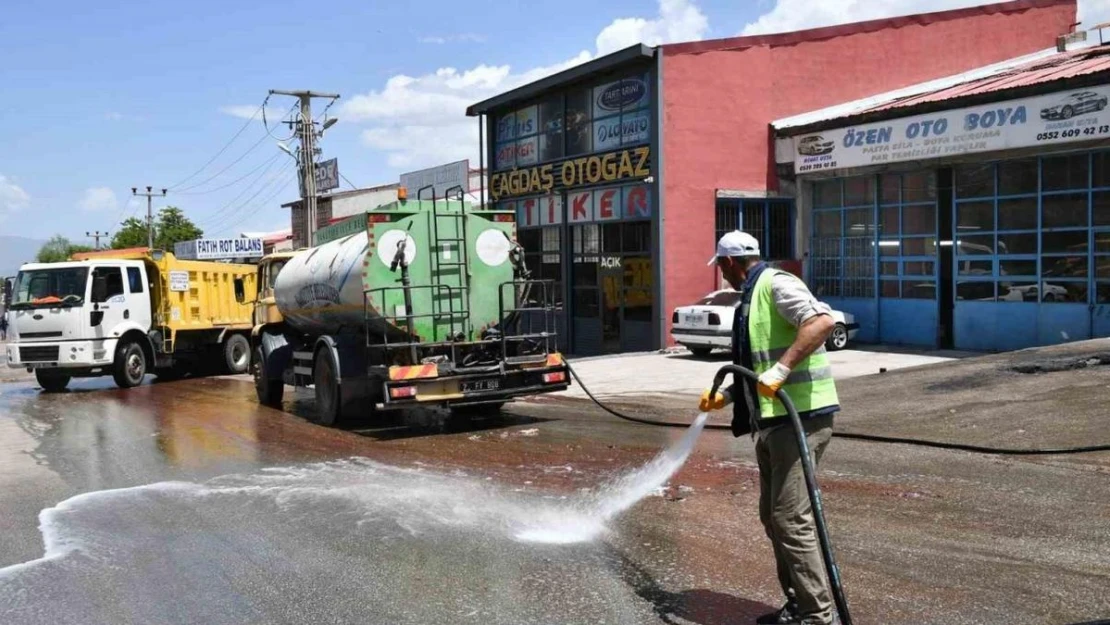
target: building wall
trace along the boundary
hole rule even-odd
[[[666,296],[664,311],[687,304],[715,286],[715,270],[704,266],[713,249],[715,192],[717,188],[775,192],[774,145],[768,125],[776,119],[962,72],[1055,46],[1055,37],[1070,30],[1076,11],[1075,0],[1025,0],[981,7],[775,35],[671,45],[662,47],[664,142],[665,162],[661,163],[666,222],[664,231]]]
[[[397,200],[397,187],[388,187],[355,194],[339,197],[331,198],[332,213],[331,218],[336,219],[347,217],[374,209]]]

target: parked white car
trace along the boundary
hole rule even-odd
[[[707,356],[716,348],[731,349],[732,323],[736,307],[740,305],[742,297],[740,292],[728,289],[710,293],[693,305],[676,308],[672,315],[672,337],[677,343],[686,347],[696,356],[702,357]],[[833,315],[836,324],[826,343],[827,350],[834,351],[844,349],[857,335],[859,327],[852,314],[834,310]]]

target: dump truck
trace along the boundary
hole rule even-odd
[[[259,265],[259,292],[252,335],[252,370],[260,403],[280,406],[285,385],[313,389],[316,401],[313,420],[330,426],[345,419],[414,406],[444,406],[456,412],[493,411],[513,398],[562,390],[569,386],[569,372],[557,348],[553,282],[530,279],[520,247],[515,242],[515,217],[511,211],[472,210],[464,199],[400,200],[319,230],[313,248],[263,257]]]
[[[119,388],[138,386],[149,372],[165,380],[200,372],[245,373],[249,370],[252,307],[242,301],[256,297],[256,266],[208,261],[178,260],[172,253],[144,248],[78,253],[66,262],[25,264],[20,269],[10,290],[8,366],[32,371],[45,392],[62,392],[72,378],[112,375]]]

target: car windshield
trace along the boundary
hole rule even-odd
[[[739,291],[726,291],[703,298],[699,303],[699,305],[721,306],[734,307],[740,304],[742,295]]]
[[[79,305],[83,304],[88,272],[88,267],[72,267],[53,269],[39,269],[19,272],[16,279],[13,295],[12,308],[23,308],[57,306]]]

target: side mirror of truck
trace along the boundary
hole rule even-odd
[[[93,303],[101,303],[107,301],[108,288],[106,276],[94,276],[92,287],[92,299]]]
[[[236,302],[240,304],[244,304],[246,299],[245,294],[245,286],[243,278],[235,278],[233,282],[235,298]]]

